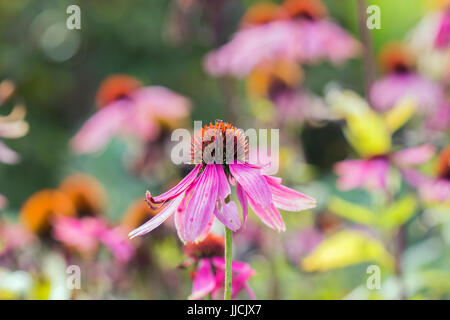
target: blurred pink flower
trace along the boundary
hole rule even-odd
[[[413,169],[408,169],[402,170],[405,180],[413,186],[417,188],[422,199],[423,199],[427,202],[434,202],[450,204],[450,145],[441,151],[438,158],[438,163],[436,175],[432,177],[423,174]]]
[[[26,246],[32,242],[36,240],[33,234],[26,228],[19,224],[14,224],[3,222],[5,223],[0,223],[0,237],[3,247],[0,247],[0,256],[9,252],[16,249],[22,248]]]
[[[426,162],[434,155],[435,150],[430,144],[405,149],[385,155],[373,157],[365,159],[357,159],[340,161],[336,164],[334,169],[339,178],[336,185],[342,190],[350,190],[363,187],[373,190],[385,190],[387,187],[387,179],[391,166],[404,167],[408,167]]]
[[[228,43],[207,55],[204,62],[205,71],[214,76],[230,75],[240,77],[247,75],[253,68],[262,63],[280,59],[294,60],[303,63],[311,63],[321,60],[328,60],[334,63],[339,63],[357,55],[359,48],[358,42],[346,31],[325,17],[327,9],[317,0],[288,0],[280,7],[273,6],[273,10],[278,10],[276,14],[269,15],[265,11],[263,19],[254,18],[257,23],[243,23],[244,27],[239,30]]]
[[[193,282],[192,294],[189,297],[190,300],[197,300],[202,298],[211,293],[212,299],[217,299],[224,286],[225,272],[225,260],[221,257],[213,257],[212,259],[204,258],[199,261]],[[240,291],[244,289],[250,298],[254,300],[256,298],[253,292],[247,283],[247,282],[255,273],[246,262],[232,261],[232,278],[231,299],[235,298]],[[212,265],[214,267],[215,275],[212,269]]]
[[[442,101],[437,107],[437,108],[434,113],[427,118],[426,123],[426,127],[430,129],[437,130],[447,131],[450,126],[450,102],[446,101]]]
[[[311,252],[324,238],[325,234],[316,228],[310,227],[311,228],[306,228],[289,237],[286,242],[286,252],[288,257],[293,264],[298,264],[303,256]]]
[[[234,159],[235,163],[226,165],[226,172],[221,164],[207,163],[198,164],[179,184],[162,195],[153,198],[148,190],[146,195],[148,204],[152,207],[160,207],[165,204],[165,206],[153,219],[128,234],[132,238],[143,235],[153,230],[175,213],[175,224],[181,241],[193,241],[207,234],[216,218],[231,230],[236,231],[241,227],[237,206],[234,201],[225,202],[231,193],[230,185],[236,185],[237,197],[242,206],[244,225],[248,214],[248,203],[263,222],[268,226],[278,231],[285,231],[285,225],[278,208],[289,211],[299,211],[313,208],[317,205],[314,199],[280,184],[282,179],[261,174],[260,168],[247,162],[243,163]],[[213,136],[220,134],[219,140],[223,139],[222,147],[226,145],[226,141],[230,138],[239,145],[236,150],[247,150],[248,147],[241,131],[222,121],[216,121],[215,125],[205,126],[201,133],[200,142],[194,139],[193,144],[199,143],[198,150],[203,150],[205,135]],[[226,155],[226,149],[222,154]],[[210,141],[209,137],[206,141]]]
[[[390,109],[402,98],[408,96],[417,99],[420,108],[422,112],[430,114],[443,99],[443,91],[439,85],[424,77],[415,73],[392,73],[376,81],[370,91],[370,96],[373,107],[377,110],[382,112]]]
[[[54,220],[54,237],[68,246],[74,248],[82,253],[90,253],[94,251],[98,248],[99,243],[103,243],[113,254],[118,262],[126,262],[131,258],[134,253],[134,248],[128,240],[125,233],[117,228],[113,229],[109,229],[101,219],[89,217],[78,219],[79,218],[61,217]]]
[[[212,299],[217,299],[224,287],[225,271],[225,261],[223,257],[224,249],[224,240],[222,236],[218,236],[210,233],[205,239],[197,243],[190,242],[185,245],[184,251],[189,259],[183,264],[184,268],[194,263],[196,263],[196,269],[193,273],[193,283],[192,292],[188,299],[195,300],[200,299],[211,293]],[[237,261],[232,261],[232,280],[231,297],[234,298],[241,290],[245,290],[251,299],[256,298],[253,292],[247,282],[256,272],[246,263]]]
[[[401,99],[407,96],[416,100],[422,113],[431,114],[435,111],[437,105],[443,101],[444,97],[443,91],[440,85],[422,75],[418,74],[415,70],[417,61],[415,53],[406,45],[402,43],[390,43],[382,48],[379,58],[380,62],[386,73],[386,75],[374,83],[370,91],[370,98],[372,106],[377,110],[383,112],[389,110]]]
[[[450,5],[449,8],[443,12],[442,16],[438,30],[438,32],[435,39],[435,46],[440,49],[446,48],[449,45],[450,41]]]
[[[172,122],[187,117],[190,107],[190,103],[188,99],[164,87],[156,86],[140,87],[136,84],[130,85],[131,77],[116,75],[106,79],[101,89],[106,92],[97,98],[100,108],[82,127],[72,139],[71,144],[76,153],[87,153],[96,152],[107,144],[114,135],[123,134],[137,137],[144,142],[150,141],[158,137],[161,129],[160,122]]]

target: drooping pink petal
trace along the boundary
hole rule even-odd
[[[160,86],[147,86],[139,89],[132,93],[132,97],[136,102],[139,107],[147,110],[151,110],[154,117],[165,120],[179,119],[187,116],[190,109],[190,101],[185,97],[167,88]]]
[[[56,240],[60,241],[69,246],[75,248],[81,252],[88,252],[97,248],[100,236],[106,229],[106,227],[101,220],[94,218],[86,218],[82,219],[67,217],[61,217],[53,220],[53,235]]]
[[[289,211],[300,211],[310,209],[316,207],[316,200],[299,192],[277,183],[279,182],[272,177],[264,176],[268,182],[269,186],[272,196],[273,204],[278,208]]]
[[[223,169],[222,165],[213,165],[216,167],[218,178],[218,195],[221,199],[223,202],[231,193],[231,189],[226,176]]]
[[[177,209],[186,194],[181,193],[174,199],[169,203],[155,216],[147,222],[141,226],[130,232],[128,235],[131,239],[135,237],[143,235],[153,230],[160,225],[172,215]]]
[[[242,77],[246,75],[256,66],[266,61],[271,61],[282,58],[290,60],[295,60],[295,44],[301,32],[291,21],[277,21],[274,22],[238,31],[229,42],[206,56],[204,63],[204,67],[207,72],[214,76],[219,76],[230,75],[238,77]]]
[[[235,298],[240,291],[244,289],[248,292],[251,299],[255,296],[248,286],[248,281],[256,272],[250,267],[248,263],[243,262],[239,261],[232,261],[232,282],[231,299]],[[216,285],[215,294],[217,297],[218,290],[224,286],[224,282],[225,260],[223,257],[213,257],[212,262],[216,270]]]
[[[250,168],[242,164],[230,164],[229,167],[230,171],[233,176],[242,187],[248,197],[252,199],[255,203],[259,204],[262,208],[266,208],[270,206],[272,199],[271,193],[267,182],[259,172],[259,170]]]
[[[279,212],[272,203],[269,207],[263,207],[259,204],[255,202],[251,197],[247,197],[248,201],[251,207],[255,213],[262,221],[264,223],[271,228],[278,231],[284,231],[286,228],[283,220]]]
[[[243,217],[243,224],[244,228],[245,228],[248,215],[248,202],[247,197],[243,189],[238,182],[236,185],[236,191],[237,197],[240,203],[242,209]]]
[[[438,106],[434,112],[427,118],[426,123],[426,127],[433,130],[437,130],[446,131],[450,126],[450,102],[448,101],[442,101]]]
[[[196,165],[194,169],[182,180],[174,187],[168,191],[158,196],[154,197],[153,198],[149,192],[146,193],[147,202],[151,204],[159,203],[163,203],[178,196],[180,193],[184,192],[187,188],[191,186],[195,179],[196,179],[199,172],[203,165]]]
[[[450,181],[446,179],[442,179],[436,178],[438,179],[431,179],[426,183],[422,184],[419,188],[419,194],[425,201],[433,203],[443,203],[450,204]]]
[[[101,242],[111,251],[118,262],[125,263],[129,261],[135,253],[135,249],[127,237],[125,231],[120,227],[116,227],[116,228],[104,230],[99,237]]]
[[[439,28],[435,40],[435,46],[438,48],[443,49],[447,47],[450,43],[450,9],[447,9],[443,14],[441,19]]]
[[[221,208],[215,207],[214,213],[217,218],[227,227],[233,231],[236,232],[241,226],[241,222],[239,216],[238,210],[235,202],[231,201],[231,202],[224,204],[223,204]]]
[[[411,166],[418,165],[424,163],[430,159],[435,153],[435,148],[430,144],[425,144],[417,147],[413,147],[401,150],[396,152],[391,155],[391,159],[396,165],[401,166]]]
[[[370,91],[370,100],[372,105],[376,110],[384,112],[392,108],[402,98],[408,97],[417,101],[419,106],[419,110],[423,113],[429,114],[433,112],[442,100],[443,96],[442,89],[430,80],[420,75],[414,73],[402,74],[398,74],[390,74],[375,82]]]
[[[345,160],[339,162],[334,166],[334,170],[339,177],[337,184],[338,188],[342,190],[349,190],[354,189],[359,187],[363,185],[364,176],[366,173],[366,164],[365,160]]]
[[[218,190],[217,171],[214,165],[206,165],[204,170],[197,181],[195,183],[193,194],[186,208],[184,224],[184,239],[187,241],[194,241],[202,232],[206,228],[208,223],[210,220],[213,213],[217,198]]]
[[[335,171],[339,177],[337,184],[341,190],[349,190],[362,187],[365,187],[372,190],[382,189],[386,188],[387,179],[389,167],[389,162],[384,158],[372,158],[374,159],[350,160],[342,161],[336,164]]]
[[[126,100],[119,100],[103,108],[96,113],[86,122],[72,139],[70,144],[76,153],[90,153],[98,151],[108,143],[110,139],[122,129],[125,122],[130,118],[132,110],[132,103]]]
[[[197,239],[197,241],[201,241],[205,239],[208,235],[209,234],[214,223],[216,218],[217,217],[213,214],[208,222],[206,226],[201,233]]]
[[[188,299],[191,300],[196,300],[200,299],[204,297],[213,291],[216,285],[215,277],[213,275],[210,261],[207,259],[203,259],[199,261],[199,262],[195,277],[193,283],[192,292]]]
[[[359,44],[349,33],[331,21],[325,19],[314,21],[305,20],[295,21],[296,28],[302,31],[296,42],[296,46],[295,55],[300,62],[315,62],[324,59],[337,64],[342,62],[357,55],[359,51]]]

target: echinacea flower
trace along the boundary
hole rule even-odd
[[[236,33],[230,41],[218,49],[208,54],[205,60],[205,68],[208,73],[214,76],[230,75],[240,77],[247,75],[252,69],[262,63],[280,59],[284,59],[296,61],[303,63],[311,63],[321,60],[328,60],[334,63],[340,63],[356,55],[359,50],[359,45],[356,40],[343,29],[330,20],[326,18],[326,9],[319,0],[287,0],[280,6],[260,4],[250,7],[243,20],[241,29]]]
[[[428,176],[423,174],[418,171],[411,169],[406,169],[402,171],[406,181],[416,188],[417,188],[422,199],[429,203],[450,204],[450,146],[448,146],[442,150],[438,156],[435,176]]]
[[[128,240],[125,231],[119,227],[115,228],[109,228],[104,221],[98,218],[88,217],[83,218],[57,217],[53,223],[53,235],[56,240],[60,241],[69,247],[77,250],[82,254],[91,254],[97,250],[99,243],[103,243],[113,254],[117,261],[124,263],[128,261],[134,255],[134,248]]]
[[[263,63],[253,69],[246,79],[246,85],[247,91],[251,99],[254,100],[256,105],[259,103],[259,99],[265,99],[270,101],[276,108],[278,120],[281,122],[290,121],[302,121],[308,118],[314,117],[321,112],[328,112],[324,104],[319,97],[317,97],[306,89],[301,87],[301,83],[303,79],[303,74],[300,66],[295,62],[288,60],[278,60],[276,61]],[[262,113],[258,110],[255,110],[255,117]]]
[[[209,234],[204,240],[198,243],[187,243],[184,247],[184,252],[188,257],[188,261],[183,266],[185,267],[195,263],[196,268],[193,274],[193,281],[192,292],[188,299],[195,300],[200,299],[210,294],[213,299],[217,299],[224,286],[225,272],[225,261],[223,257],[224,251],[224,239],[220,236]],[[245,290],[251,299],[255,299],[255,295],[249,286],[247,282],[256,272],[246,263],[238,261],[232,261],[232,271],[233,275],[231,289],[231,297],[234,298],[240,291]]]
[[[151,231],[160,225],[175,213],[175,223],[180,239],[185,242],[193,241],[207,234],[216,218],[231,230],[236,231],[241,227],[241,223],[236,203],[230,200],[231,191],[230,184],[236,187],[236,194],[242,208],[244,225],[247,218],[249,204],[255,213],[267,226],[278,231],[285,231],[285,225],[278,208],[289,211],[300,211],[315,207],[316,201],[312,198],[282,185],[280,178],[265,175],[260,173],[260,167],[247,162],[245,158],[248,148],[246,139],[241,130],[227,123],[218,120],[213,124],[204,127],[200,133],[192,140],[192,159],[197,163],[192,171],[177,185],[161,195],[154,197],[147,191],[146,197],[150,208],[163,208],[155,217],[129,234],[131,238],[143,235]],[[214,145],[215,158],[223,154],[223,159],[212,159],[198,158],[197,153],[202,154]]]
[[[374,83],[370,91],[370,98],[372,106],[377,110],[383,112],[390,109],[403,98],[407,97],[417,100],[419,109],[423,114],[432,114],[444,98],[443,92],[440,86],[436,83],[415,71],[416,65],[416,56],[414,51],[405,44],[399,43],[390,43],[383,48],[380,54],[380,62],[386,73],[386,75]]]
[[[346,121],[346,127],[345,132],[347,139],[361,157],[361,159],[354,159],[341,161],[336,164],[334,170],[339,177],[337,184],[340,189],[347,190],[363,187],[373,190],[388,190],[388,178],[392,167],[408,167],[425,162],[433,156],[434,149],[431,145],[426,144],[397,151],[392,150],[392,140],[391,135],[405,123],[411,116],[415,108],[410,100],[403,100],[392,109],[383,115],[377,113],[370,108],[366,101],[351,91],[344,92],[332,92],[328,96],[331,105],[338,113],[342,113]]]
[[[188,99],[162,86],[141,86],[140,82],[134,78],[124,75],[114,75],[105,79],[100,88],[97,97],[97,103],[100,109],[86,122],[71,141],[72,148],[78,153],[91,153],[99,150],[106,145],[113,136],[120,134],[136,137],[143,142],[148,142],[159,136],[161,129],[161,123],[173,123],[187,116],[190,108],[190,103]]]

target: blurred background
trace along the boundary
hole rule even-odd
[[[13,93],[2,96],[1,115],[6,116],[18,106],[23,106],[26,113],[23,119],[29,127],[20,138],[10,139],[0,131],[0,139],[21,158],[13,164],[0,164],[0,193],[5,204],[1,210],[0,225],[0,298],[25,299],[185,299],[190,295],[195,265],[182,265],[188,259],[171,221],[137,241],[123,238],[124,253],[108,240],[81,244],[83,235],[73,230],[74,243],[56,235],[57,229],[47,216],[66,200],[54,200],[55,194],[45,195],[31,203],[30,198],[40,191],[76,193],[72,200],[78,217],[87,206],[112,231],[120,227],[136,227],[154,214],[142,206],[145,190],[159,195],[185,176],[189,169],[170,162],[170,131],[178,127],[193,127],[193,119],[208,123],[220,118],[242,128],[280,128],[280,176],[287,185],[317,199],[317,208],[298,213],[283,213],[288,231],[280,234],[266,227],[252,214],[246,230],[235,234],[234,259],[248,263],[255,272],[248,281],[256,297],[262,299],[448,299],[450,295],[450,187],[443,183],[428,193],[412,182],[391,155],[403,149],[425,145],[430,148],[407,156],[427,159],[410,168],[428,177],[449,181],[444,151],[449,142],[449,122],[432,129],[427,126],[429,113],[412,112],[408,115],[391,117],[400,126],[388,132],[392,148],[367,152],[360,151],[382,135],[378,127],[365,135],[360,132],[373,125],[372,117],[386,118],[387,108],[374,108],[366,86],[394,71],[406,59],[399,48],[383,70],[379,56],[386,44],[397,42],[409,47],[415,58],[409,71],[428,79],[442,92],[448,112],[448,78],[429,71],[412,33],[426,18],[449,10],[447,1],[407,0],[389,0],[367,1],[366,5],[378,5],[381,13],[381,29],[368,30],[372,47],[368,54],[358,26],[358,0],[322,1],[327,11],[326,17],[360,45],[358,52],[337,64],[326,58],[314,62],[294,61],[289,70],[300,69],[301,79],[291,89],[307,94],[306,102],[293,107],[318,110],[298,116],[286,113],[289,122],[274,115],[285,112],[269,94],[254,98],[250,75],[215,74],[205,67],[205,56],[228,42],[238,30],[243,30],[242,19],[259,0],[240,0],[131,0],[127,1],[3,0],[0,4],[0,80],[5,88],[13,87]],[[106,78],[116,73],[136,78],[145,86],[163,86],[189,100],[189,115],[167,124],[155,119],[161,129],[157,137],[143,146],[138,140],[115,136],[102,148],[89,153],[76,152],[69,142],[91,116],[99,110],[99,89]],[[374,159],[378,157],[390,162],[388,187],[362,183],[353,187],[340,183],[337,162],[352,159]],[[81,265],[81,289],[66,288],[67,265]],[[66,7],[77,4],[81,10],[81,30],[68,30]],[[361,100],[369,106],[358,128],[352,127],[354,111],[345,109]],[[48,220],[46,230],[38,232],[39,227],[26,228],[39,219]],[[373,173],[362,169],[353,175],[368,176]],[[442,62],[438,70],[449,70],[450,64]],[[442,197],[430,199],[429,193],[445,193]],[[448,56],[448,47],[434,49]],[[223,232],[220,224],[212,229],[219,235]],[[421,99],[410,102],[420,109]],[[391,110],[403,101],[398,97]],[[429,29],[425,38],[435,38]],[[361,140],[358,147],[351,134]],[[236,297],[249,298],[244,291]],[[306,19],[318,21],[314,14]],[[282,1],[271,1],[280,6]]]

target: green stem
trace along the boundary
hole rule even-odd
[[[233,231],[226,227],[225,228],[225,273],[224,296],[224,300],[231,300],[231,294],[232,274],[232,235]]]

